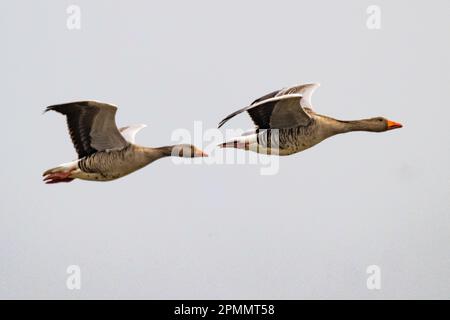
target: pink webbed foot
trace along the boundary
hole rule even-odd
[[[48,184],[52,184],[62,182],[70,182],[74,180],[74,179],[69,177],[71,173],[71,171],[67,172],[59,172],[47,174],[44,178],[45,183]]]

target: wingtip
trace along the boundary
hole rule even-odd
[[[317,88],[321,86],[322,85],[318,82],[312,82],[308,83],[299,85],[299,87],[303,86],[304,88],[307,87],[312,87]]]
[[[304,86],[314,87],[312,88],[317,88],[321,86],[321,84],[317,82],[312,82],[307,84]]]
[[[42,112],[42,114],[44,114],[49,111],[52,110],[52,106],[49,106],[45,107],[45,108]]]

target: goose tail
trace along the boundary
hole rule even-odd
[[[239,149],[250,150],[253,145],[257,144],[257,139],[255,134],[251,134],[247,133],[247,134],[222,143],[218,145],[218,147],[223,148],[234,148]]]

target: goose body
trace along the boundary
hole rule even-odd
[[[46,111],[56,111],[66,116],[70,135],[74,146],[78,154],[78,159],[48,170],[44,172],[44,181],[48,183],[69,182],[75,179],[79,179],[95,181],[109,181],[123,177],[161,158],[170,156],[193,157],[202,157],[207,155],[193,145],[177,145],[155,148],[140,146],[134,143],[136,133],[146,125],[138,125],[125,127],[118,129],[115,123],[115,114],[118,108],[109,104],[92,101],[81,101],[46,107]]]
[[[311,103],[311,95],[320,84],[304,84],[275,91],[257,99],[248,106],[229,115],[219,123],[219,128],[233,117],[245,111],[249,114],[255,125],[255,129],[229,141],[219,145],[220,147],[237,148],[265,154],[290,155],[309,148],[334,135],[354,131],[363,131],[380,132],[402,127],[400,124],[381,117],[350,121],[339,120],[314,112]]]
[[[96,181],[108,181],[118,179],[146,166],[154,161],[159,159],[165,156],[157,148],[150,148],[142,147],[131,143],[124,148],[116,150],[110,150],[100,151],[72,162],[68,163],[46,171],[43,175],[52,179],[50,174],[57,173],[71,173],[67,178],[74,179],[78,179]]]

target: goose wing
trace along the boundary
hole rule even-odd
[[[131,143],[135,143],[135,137],[138,132],[142,129],[146,127],[146,125],[144,124],[139,124],[137,125],[131,125],[124,127],[120,128],[119,131],[125,139],[126,140]]]
[[[311,100],[311,99],[313,92],[321,85],[318,83],[312,83],[310,84],[306,84],[289,87],[278,91],[277,96],[280,96],[288,94],[301,94],[303,98],[301,101],[302,103],[302,107],[304,108],[308,108],[312,109]]]
[[[252,104],[233,113],[228,116],[219,123],[219,128],[230,119],[243,112],[247,111],[255,124],[259,129],[280,128],[287,128],[297,126],[307,125],[311,118],[307,112],[311,107],[311,96],[314,91],[320,85],[316,83],[308,84],[294,86],[271,92],[253,101]]]
[[[302,95],[298,94],[287,94],[289,95],[277,96],[266,99],[241,109],[228,116],[219,123],[219,128],[230,119],[240,113],[247,111],[257,128],[262,129],[277,129],[308,125],[311,120],[311,118],[307,112],[301,106]]]
[[[124,148],[128,143],[119,131],[115,122],[115,115],[118,108],[109,104],[92,101],[80,101],[50,106],[46,108],[45,112],[53,110],[66,116],[69,132],[74,146],[80,159],[84,157],[99,151]]]

